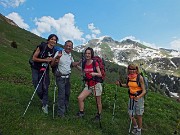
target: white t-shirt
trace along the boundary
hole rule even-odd
[[[62,56],[60,58],[58,65],[58,70],[63,74],[70,74],[71,72],[71,63],[75,61],[74,60],[70,52],[68,55],[63,49],[62,51]],[[57,53],[56,51],[55,57],[58,55],[59,51]]]

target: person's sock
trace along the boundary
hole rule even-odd
[[[137,124],[135,127],[134,125],[134,128],[138,128]]]
[[[140,131],[142,130],[138,128],[137,127],[137,131],[141,132]]]
[[[81,114],[85,113],[83,112],[85,111],[80,111]]]

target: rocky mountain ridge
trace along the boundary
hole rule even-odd
[[[161,48],[157,49],[150,47],[144,45],[144,44],[128,39],[121,41],[116,41],[114,40],[110,37],[102,37],[97,39],[93,39],[87,42],[86,44],[75,47],[74,50],[78,52],[82,52],[85,48],[90,47],[94,49],[96,55],[98,55],[102,57],[107,61],[115,63],[121,66],[127,66],[129,63],[134,62],[137,64],[142,65],[143,69],[148,73],[150,79],[154,90],[159,89],[163,90],[163,94],[169,95],[173,93],[180,93],[180,87],[179,89],[180,83],[180,52],[176,50],[171,49],[167,49]]]
[[[161,48],[157,49],[149,47],[146,46],[138,42],[128,39],[125,40],[120,42],[119,41],[115,41],[110,37],[102,37],[102,38],[90,40],[89,42],[83,45],[78,46],[73,49],[76,51],[81,52],[88,46],[94,48],[96,54],[102,57],[106,60],[122,65],[127,66],[129,62],[143,63],[145,69],[149,71],[153,71],[162,73],[167,70],[166,74],[173,75],[180,77],[180,52],[176,50],[167,49]]]

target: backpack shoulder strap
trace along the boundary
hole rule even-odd
[[[86,60],[85,59],[82,63],[82,72],[85,68]]]
[[[93,71],[96,72],[97,72],[96,65],[96,60],[93,60],[92,64],[93,66]]]
[[[127,77],[126,85],[128,86],[129,81],[129,77]]]
[[[56,52],[55,48],[53,46],[53,58]]]
[[[44,42],[43,42],[38,46],[40,49],[39,57],[41,57],[41,59],[44,54],[48,45]]]
[[[47,43],[43,42],[42,42],[36,47],[39,47],[41,51],[45,49],[44,48],[48,47],[47,46]]]
[[[140,74],[138,74],[137,77],[136,81],[139,87],[141,87],[140,80]]]

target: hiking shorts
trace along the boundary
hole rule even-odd
[[[143,115],[144,111],[144,97],[141,97],[138,101],[134,101],[134,108],[133,105],[133,99],[130,99],[129,97],[128,108],[128,112],[130,116],[132,115],[132,111],[133,111],[133,115]]]
[[[86,83],[85,86],[84,90],[88,90],[89,91],[95,95],[96,94],[96,96],[101,96],[102,92],[102,87],[101,83],[97,83],[95,86],[96,93],[95,94],[94,91],[94,86],[92,86],[88,88],[88,85]]]

